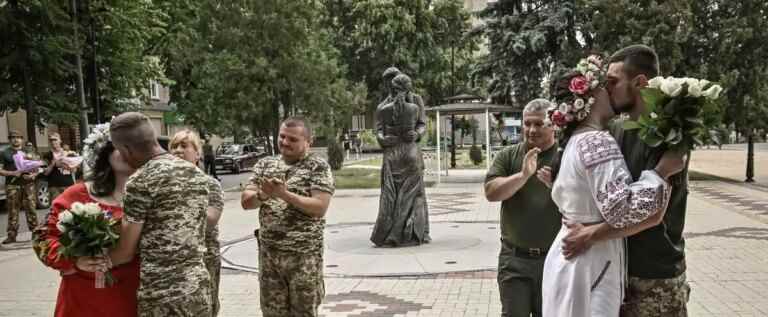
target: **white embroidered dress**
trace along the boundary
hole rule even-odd
[[[614,228],[622,228],[638,224],[653,214],[666,208],[671,187],[653,171],[644,171],[637,182],[633,181],[617,143],[607,131],[592,131],[574,135],[568,143],[561,161],[561,168],[552,189],[552,199],[558,206],[565,222],[593,223],[606,222]],[[566,227],[562,226],[550,249],[545,261],[542,288],[542,312],[544,317],[618,317],[623,296],[626,263],[623,238],[597,242],[586,251],[574,259],[566,260],[562,254],[562,240],[569,231]]]

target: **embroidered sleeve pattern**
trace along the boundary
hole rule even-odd
[[[616,160],[623,160],[623,156],[617,143],[607,132],[603,131],[604,132],[593,133],[582,138],[577,144],[579,157],[587,170],[591,169],[605,162]]]
[[[666,182],[653,172],[645,170],[638,181],[633,183],[629,174],[622,160],[621,164],[604,164],[595,170],[594,175],[596,188],[595,200],[602,215],[608,224],[615,228],[623,228],[638,224],[657,212],[663,211],[667,206],[671,192],[671,187]]]

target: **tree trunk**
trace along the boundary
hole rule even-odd
[[[31,142],[37,146],[36,133],[36,128],[37,122],[36,117],[37,113],[35,103],[33,102],[31,76],[28,65],[29,65],[29,52],[27,38],[25,37],[23,32],[17,32],[18,38],[18,43],[22,50],[23,58],[22,64],[20,65],[23,79],[24,110],[26,111],[26,117],[28,141]],[[15,13],[16,13],[19,20],[24,20],[24,13],[19,9],[18,1],[9,1],[10,5]]]
[[[32,101],[31,80],[29,70],[26,63],[29,59],[28,51],[25,48],[25,62],[22,66],[22,70],[24,85],[24,100],[25,104],[28,141],[35,145],[37,147],[36,131],[37,123],[37,117],[36,104]]]
[[[85,99],[81,52],[79,46],[78,23],[77,4],[77,0],[71,0],[71,4],[73,28],[74,35],[73,38],[75,50],[76,70],[77,77],[76,82],[77,93],[80,105],[80,121],[79,123],[80,139],[81,144],[87,136],[89,131],[88,127],[87,108]]]
[[[272,105],[272,132],[273,144],[272,142],[273,149],[273,153],[275,154],[279,153],[278,139],[279,135],[279,127],[281,119],[280,118],[280,106],[278,98],[274,98]]]

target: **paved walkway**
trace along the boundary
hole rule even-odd
[[[457,184],[428,189],[435,242],[431,245],[401,249],[377,250],[366,242],[377,208],[378,190],[338,190],[330,209],[326,234],[326,298],[321,310],[324,316],[498,316],[500,312],[494,266],[498,244],[498,205],[486,202],[482,196],[480,184]],[[722,182],[693,182],[686,225],[688,276],[693,289],[690,302],[691,316],[768,316],[768,196],[764,190]],[[247,240],[259,221],[256,212],[241,211],[236,193],[227,193],[226,209],[221,225],[221,236],[229,248],[225,254],[230,269],[225,269],[221,283],[222,316],[260,316],[258,277],[253,271],[257,268],[253,255],[257,248]],[[0,316],[51,316],[54,305],[59,277],[56,272],[43,267],[26,247],[21,249],[0,251]],[[408,257],[419,260],[416,264],[387,257]],[[240,254],[235,254],[236,245]]]
[[[703,149],[697,150],[692,153],[690,169],[703,173],[712,175],[732,180],[736,182],[743,182],[746,178],[746,167],[747,155],[744,144],[724,146],[723,150],[711,149]],[[754,157],[754,179],[756,185],[768,188],[768,151],[765,150],[766,143],[756,144],[756,149]]]

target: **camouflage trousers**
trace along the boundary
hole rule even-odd
[[[57,197],[67,189],[69,187],[62,187],[50,186],[49,185],[48,190],[50,201],[51,205],[52,204],[56,197]]]
[[[218,292],[220,281],[221,259],[217,247],[215,252],[211,254],[206,253],[205,259],[204,259],[206,267],[209,273],[211,282],[211,287],[210,289],[212,309],[212,316],[217,316],[220,307],[220,303],[218,295]],[[211,246],[208,246],[210,251]]]
[[[26,213],[27,226],[31,232],[38,225],[35,207],[36,207],[36,190],[34,181],[29,183],[21,185],[6,185],[6,191],[7,197],[6,202],[8,213],[7,237],[14,238],[17,236],[19,224],[19,214],[22,208]]]
[[[212,316],[212,308],[210,304],[210,293],[208,287],[200,287],[197,291],[182,298],[173,301],[153,302],[139,300],[138,307],[138,317],[208,317]]]
[[[666,279],[643,279],[634,277],[630,277],[626,297],[622,306],[621,313],[621,317],[687,317],[687,304],[691,290],[689,284],[687,283],[685,274],[682,274],[676,278]]]
[[[260,297],[261,309],[264,317],[283,317],[287,316],[298,317],[317,317],[319,307],[325,294],[324,284],[322,272],[323,266],[322,254],[307,254],[279,251],[261,247],[259,251],[259,263]]]

